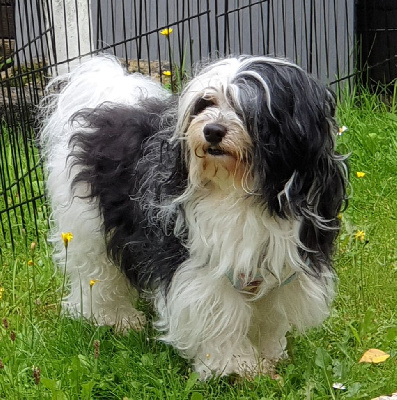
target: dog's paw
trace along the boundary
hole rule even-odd
[[[115,328],[118,333],[125,334],[129,331],[128,330],[140,331],[145,327],[146,323],[146,318],[143,312],[137,310],[133,310],[135,311],[134,315],[131,315],[131,313],[127,316],[122,317],[122,318],[117,320],[115,324]]]
[[[93,310],[85,308],[82,315],[80,308],[80,304],[77,303],[63,302],[62,307],[63,315],[78,319],[82,317],[96,325],[101,326],[111,326],[115,328],[116,332],[123,334],[125,334],[130,330],[139,331],[143,329],[146,323],[146,318],[143,312],[137,310],[131,306],[125,306],[121,308],[114,309],[99,307]]]
[[[146,323],[146,318],[143,312],[137,310],[133,308],[128,310],[116,311],[113,315],[108,313],[106,315],[102,315],[94,321],[100,326],[105,325],[114,327],[116,332],[122,334],[127,334],[129,330],[140,331],[143,329]]]
[[[275,369],[275,362],[265,359],[255,360],[249,359],[244,359],[244,357],[235,357],[234,363],[232,361],[230,367],[232,371],[228,375],[232,374],[236,374],[241,378],[249,380],[254,380],[255,376],[262,375],[268,375],[273,376]]]
[[[242,356],[234,356],[228,360],[210,360],[211,356],[207,354],[207,358],[205,361],[201,360],[195,362],[195,370],[199,373],[202,380],[206,380],[214,376],[234,376],[239,378],[237,379],[242,379],[253,380],[256,375],[267,375],[274,376],[275,362],[265,359],[260,360],[256,357]]]
[[[250,380],[254,379],[255,376],[259,375],[263,375],[272,374],[274,371],[274,363],[266,359],[260,359],[251,357],[241,356],[233,356],[226,366],[222,374],[223,376],[232,375],[237,375],[242,378]]]

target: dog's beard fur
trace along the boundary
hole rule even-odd
[[[328,314],[334,294],[334,277],[331,262],[333,243],[339,228],[338,214],[345,197],[345,162],[335,151],[334,99],[329,92],[295,65],[283,60],[261,57],[243,57],[223,60],[207,67],[186,86],[179,99],[175,99],[154,82],[138,76],[126,76],[116,61],[110,58],[95,58],[67,77],[56,79],[55,84],[65,81],[67,86],[44,109],[42,141],[48,172],[48,192],[55,222],[52,239],[56,246],[55,259],[63,269],[66,253],[59,236],[62,231],[72,231],[76,239],[68,248],[67,271],[70,277],[71,291],[65,301],[65,309],[72,314],[96,318],[98,324],[118,324],[121,329],[140,327],[144,317],[131,306],[131,284],[139,290],[152,291],[158,318],[156,325],[163,334],[163,340],[171,344],[194,363],[203,378],[216,374],[256,374],[269,367],[268,361],[284,357],[286,331],[292,326],[302,330],[321,323]],[[211,123],[222,130],[222,140],[210,141],[203,132]],[[90,290],[89,279],[97,279],[100,283]],[[260,280],[252,292],[245,289],[253,282]]]

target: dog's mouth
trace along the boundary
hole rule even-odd
[[[194,153],[196,157],[201,158],[206,158],[219,159],[219,163],[220,162],[227,158],[231,158],[235,159],[236,158],[234,154],[230,151],[222,146],[222,147],[217,144],[218,145],[213,145],[207,144],[209,145],[200,146],[196,147]]]
[[[225,152],[225,151],[218,147],[216,147],[212,146],[214,147],[209,147],[206,152],[211,156],[217,157],[229,154]]]

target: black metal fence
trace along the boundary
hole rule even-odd
[[[66,72],[83,58],[102,51],[113,53],[122,59],[129,70],[149,74],[176,89],[180,88],[180,80],[189,75],[198,61],[234,54],[268,54],[288,57],[335,88],[347,83],[352,84],[362,70],[372,66],[389,65],[389,72],[378,75],[364,74],[370,79],[390,81],[396,77],[396,41],[390,35],[395,34],[395,26],[388,16],[397,12],[392,0],[328,0],[118,0],[0,0],[0,68],[1,72],[0,87],[0,250],[14,245],[16,239],[37,240],[45,231],[48,212],[45,208],[42,167],[35,143],[35,111],[50,75]],[[382,36],[382,52],[374,53],[374,43]],[[373,6],[380,17],[373,24]]]

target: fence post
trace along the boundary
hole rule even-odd
[[[15,20],[14,16],[15,10],[15,0],[0,0],[0,70],[6,69],[10,66],[8,63],[9,58],[13,56],[15,41]]]
[[[48,41],[50,54],[52,54],[53,60],[51,71],[52,75],[62,74],[67,72],[75,65],[79,63],[83,57],[89,57],[94,48],[93,43],[91,12],[91,0],[52,0],[47,4],[46,11],[46,17],[47,26],[50,30],[50,37]]]

